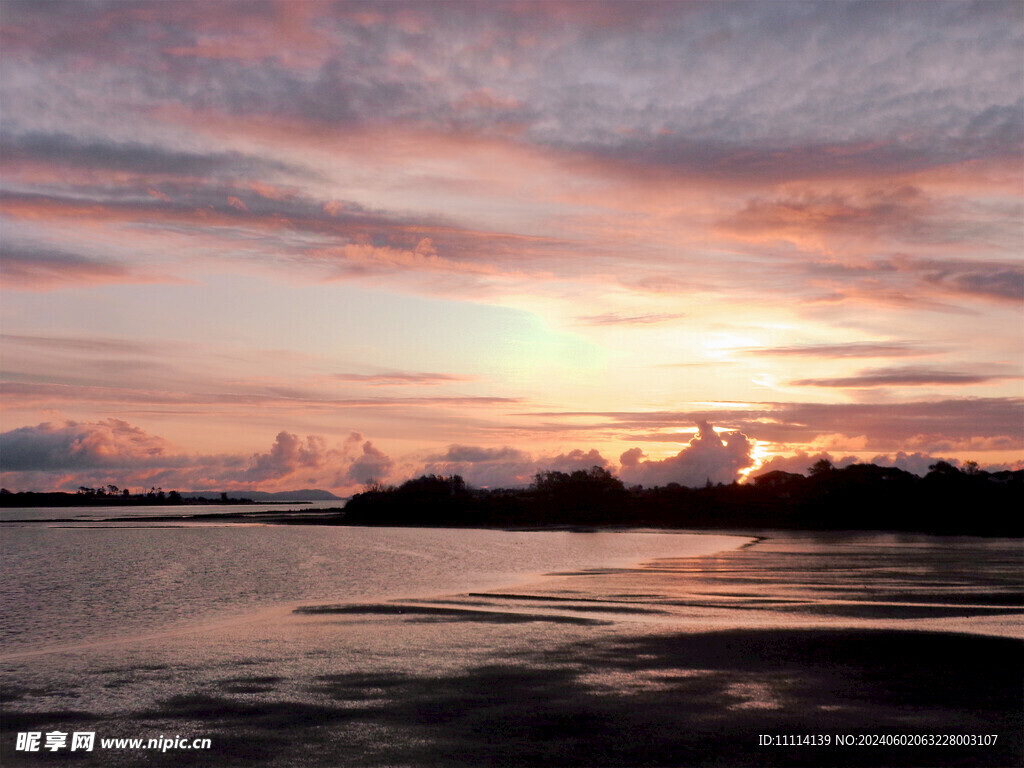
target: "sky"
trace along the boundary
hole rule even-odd
[[[111,484],[131,488],[265,490],[323,487],[342,494],[427,473],[461,474],[475,487],[522,486],[538,471],[606,467],[628,484],[734,482],[773,469],[804,471],[818,458],[894,465],[922,474],[939,459],[996,469],[1024,467],[1024,39],[1024,6],[1017,2],[342,2],[24,1],[0,2],[0,481],[10,490],[65,490]]]

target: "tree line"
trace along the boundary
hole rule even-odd
[[[116,484],[96,487],[80,486],[75,493],[61,492],[12,492],[5,488],[0,490],[0,508],[25,507],[133,506],[164,505],[168,506],[202,504],[246,504],[255,503],[248,499],[237,499],[229,498],[227,493],[220,494],[220,498],[212,499],[202,497],[185,499],[177,489],[166,492],[161,488],[153,487],[133,494],[129,488],[120,488]]]
[[[948,534],[1024,536],[1024,470],[988,473],[969,461],[962,470],[946,462],[936,462],[924,478],[897,468],[858,463],[839,469],[823,459],[809,468],[807,474],[773,471],[746,482],[691,488],[672,483],[659,487],[627,487],[609,471],[598,466],[569,473],[553,471],[537,473],[528,489],[471,489],[461,476],[425,475],[393,487],[375,484],[349,500],[340,523],[358,525],[432,526],[619,526],[710,529],[757,528],[824,530],[888,530]]]

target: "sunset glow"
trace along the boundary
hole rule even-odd
[[[803,472],[818,458],[891,464],[922,474],[938,459],[997,468],[1024,468],[1024,215],[1024,6],[1017,2],[318,2],[5,2],[0,19],[2,322],[1,483],[10,490],[72,490],[83,485],[241,490],[323,488],[349,495],[371,480],[394,482],[426,472],[459,473],[476,487],[523,485],[539,470],[608,467],[628,484],[731,482],[772,468]]]

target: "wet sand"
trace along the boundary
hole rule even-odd
[[[641,566],[555,575],[493,591],[387,603],[295,606],[237,622],[156,638],[95,645],[61,653],[27,654],[4,660],[2,765],[72,762],[89,765],[316,766],[366,765],[805,766],[1021,766],[1024,659],[1024,555],[1018,542],[909,536],[767,534],[754,545],[706,557],[656,561]],[[14,752],[15,731],[95,731],[98,738],[180,736],[212,739],[211,751],[99,750],[90,754]],[[998,735],[995,746],[841,746],[835,737],[883,735]],[[831,736],[829,746],[760,746],[768,737]]]

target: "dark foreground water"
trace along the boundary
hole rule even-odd
[[[590,562],[554,573],[479,586],[369,598],[355,595],[268,606],[215,622],[189,623],[164,633],[73,643],[58,652],[23,643],[1,659],[4,697],[0,757],[3,766],[73,762],[89,765],[314,766],[367,765],[803,765],[1020,766],[1024,669],[1024,555],[1017,541],[900,536],[766,534],[761,539],[731,537],[702,552],[682,551],[645,562],[601,561],[601,538]],[[17,751],[17,733],[96,733],[95,751]],[[102,745],[101,738],[210,739],[210,750]]]

